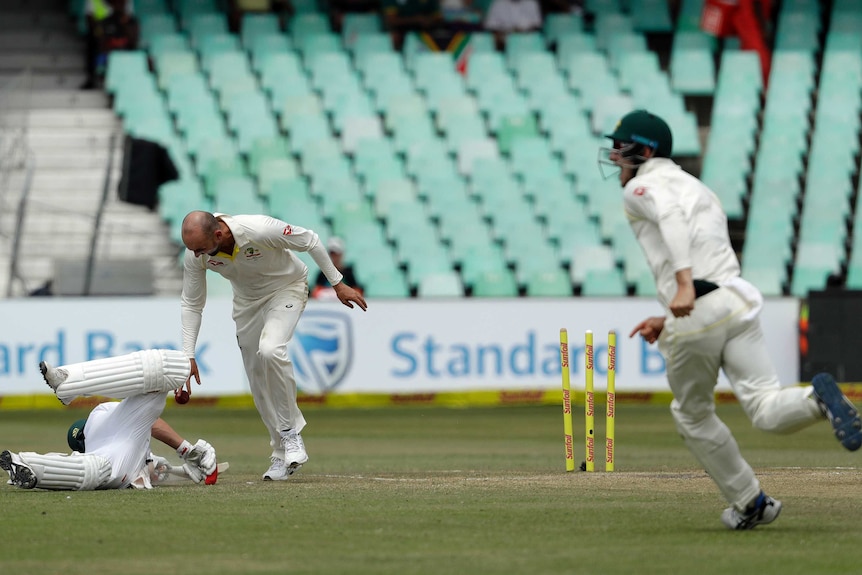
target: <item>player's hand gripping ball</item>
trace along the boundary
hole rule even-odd
[[[181,389],[178,393],[175,394],[175,401],[179,404],[185,404],[189,402],[190,396],[189,392],[185,389]]]

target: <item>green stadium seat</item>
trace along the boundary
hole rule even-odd
[[[298,179],[271,181],[268,189],[261,188],[261,194],[267,197],[269,206],[270,214],[282,220],[289,221],[296,217],[296,224],[303,222],[303,227],[307,226],[315,229],[313,225],[324,220],[317,204],[310,196],[308,185],[304,179]]]
[[[472,295],[475,297],[518,297],[518,287],[510,270],[505,269],[498,271],[487,271],[482,273],[475,278],[472,284]]]
[[[409,297],[410,291],[406,281],[402,272],[396,269],[386,273],[379,273],[371,276],[366,279],[360,280],[364,289],[364,296],[372,298],[404,298]]]
[[[208,210],[212,207],[210,201],[205,195],[199,182],[195,180],[175,180],[161,185],[158,190],[158,210],[160,215],[169,225],[180,224],[185,215],[194,210]],[[178,235],[176,239],[181,244],[181,240]]]
[[[570,281],[565,271],[561,269],[554,269],[531,275],[525,280],[525,292],[528,297],[554,297],[567,298],[572,296],[574,292]]]
[[[785,272],[783,266],[765,266],[743,271],[743,277],[757,287],[765,297],[773,296],[774,297],[783,295],[783,286],[785,282]]]
[[[700,21],[703,8],[704,0],[681,0],[679,4],[679,12],[677,16],[676,29],[682,32],[701,31]]]
[[[200,38],[196,45],[196,48],[201,59],[203,69],[208,71],[209,67],[208,63],[215,54],[233,52],[239,52],[241,48],[238,37],[232,34],[226,33],[208,35]]]
[[[609,67],[614,71],[619,72],[621,62],[626,55],[635,54],[651,53],[648,48],[645,35],[641,33],[632,31],[630,32],[621,33],[607,49]]]
[[[621,270],[616,269],[598,270],[596,269],[587,271],[584,280],[581,290],[581,296],[623,297],[627,295],[627,287],[623,278]]]
[[[338,54],[343,53],[340,37],[334,33],[330,32],[322,32],[320,33],[304,33],[298,37],[294,36],[297,49],[302,55],[307,67],[313,62],[316,57],[325,54]]]
[[[314,34],[324,34],[331,33],[332,29],[329,19],[326,15],[318,12],[309,12],[307,13],[298,13],[288,22],[288,31],[293,38],[299,40]]]
[[[240,25],[240,34],[243,46],[249,48],[253,46],[258,38],[270,35],[281,35],[281,30],[278,15],[273,13],[244,13]]]
[[[600,245],[589,246],[585,245],[578,248],[571,256],[570,275],[573,282],[579,286],[585,283],[588,272],[597,270],[606,271],[616,269],[616,261],[612,250],[609,246]],[[561,257],[565,255],[561,252]]]
[[[155,64],[159,87],[165,89],[168,85],[172,77],[179,75],[188,75],[198,73],[198,65],[197,58],[193,52],[189,51],[180,52],[178,51],[171,51],[163,53],[156,58]]]
[[[641,270],[637,275],[634,282],[635,291],[636,295],[645,297],[648,296],[657,296],[657,290],[652,272],[648,269],[646,270]]]
[[[152,46],[152,40],[158,36],[171,35],[177,33],[177,28],[176,19],[170,14],[165,13],[163,14],[139,15],[140,28],[139,32],[140,38],[138,47],[149,50]]]
[[[205,37],[220,34],[225,34],[229,32],[227,21],[224,13],[200,13],[191,15],[188,19],[182,21],[187,22],[186,29],[188,32],[193,45],[197,46]]]
[[[708,50],[692,50],[681,48],[673,48],[671,56],[670,70],[672,85],[674,90],[686,95],[712,95],[715,90],[715,67],[712,53]]]
[[[578,14],[556,13],[548,13],[545,17],[543,25],[543,34],[548,47],[555,45],[562,36],[569,34],[576,34],[584,32],[583,16]]]
[[[149,72],[146,53],[142,51],[114,51],[109,54],[105,79],[105,88],[110,93],[115,93],[126,84],[133,82],[144,81],[154,85]]]
[[[507,62],[509,68],[514,69],[521,57],[527,54],[538,53],[544,53],[546,50],[545,40],[542,34],[537,32],[514,32],[507,34],[504,51]]]
[[[254,71],[260,74],[266,62],[273,56],[279,54],[292,54],[298,61],[298,56],[293,50],[293,44],[291,40],[288,36],[281,34],[261,34],[253,37],[246,46],[246,48],[251,59]]]
[[[459,298],[464,296],[464,288],[456,272],[440,272],[438,273],[431,273],[423,276],[419,282],[417,288],[417,295],[421,298]]]
[[[668,0],[640,0],[630,4],[633,26],[635,30],[643,32],[654,33],[660,33],[671,32],[673,29],[673,23],[669,9]]]
[[[596,38],[596,44],[597,48],[605,52],[609,51],[616,39],[622,35],[634,32],[634,27],[631,16],[625,13],[621,10],[613,10],[611,11],[603,11],[596,14],[594,25],[594,31]]]

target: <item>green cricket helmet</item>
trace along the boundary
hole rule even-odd
[[[638,144],[654,150],[654,156],[667,158],[671,157],[673,142],[672,133],[667,123],[661,118],[641,108],[627,114],[617,123],[613,132],[604,136],[622,144]]]
[[[67,442],[71,450],[81,453],[85,453],[85,446],[84,427],[88,419],[84,418],[76,421],[69,427],[67,434]]]

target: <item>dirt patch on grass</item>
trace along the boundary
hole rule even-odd
[[[385,488],[408,486],[413,489],[467,488],[483,486],[514,490],[527,489],[566,489],[635,491],[642,490],[657,493],[682,493],[715,492],[715,486],[706,472],[696,471],[587,473],[578,471],[570,473],[510,474],[494,474],[456,470],[412,474],[306,474],[294,476],[291,482],[309,485],[335,485],[347,483]],[[763,487],[770,493],[830,497],[862,497],[862,469],[852,468],[768,468],[756,470]]]

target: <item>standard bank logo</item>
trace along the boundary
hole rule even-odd
[[[290,355],[294,365],[298,388],[307,393],[325,393],[331,391],[340,384],[349,370],[352,360],[352,331],[349,317],[344,313],[328,311],[320,311],[306,309],[297,327],[296,333],[291,343]]]

